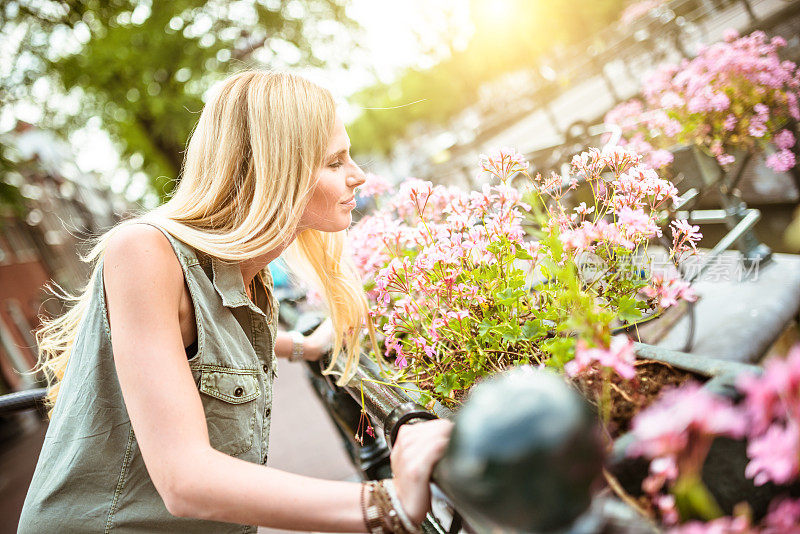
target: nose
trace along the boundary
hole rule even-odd
[[[363,184],[366,180],[366,176],[362,169],[355,163],[353,161],[353,169],[347,178],[346,182],[349,187],[353,188],[358,187]]]

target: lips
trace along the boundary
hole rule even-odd
[[[342,201],[342,204],[350,204],[354,202],[355,201],[355,197],[353,196],[348,199],[344,201]]]

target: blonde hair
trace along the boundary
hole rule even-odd
[[[322,166],[335,120],[334,100],[328,91],[297,75],[264,71],[244,71],[224,79],[214,96],[205,106],[189,142],[180,183],[168,201],[150,212],[119,224],[98,238],[89,253],[80,259],[93,265],[88,283],[76,297],[63,292],[58,296],[73,304],[65,314],[45,321],[36,333],[39,349],[39,369],[43,370],[48,382],[48,402],[54,406],[80,324],[90,302],[91,289],[100,273],[100,262],[109,240],[120,228],[133,223],[148,221],[160,226],[181,241],[207,254],[229,261],[242,261],[259,256],[279,247],[293,236],[314,187],[316,171]],[[359,341],[362,325],[367,324],[374,348],[374,336],[363,287],[345,246],[346,232],[327,233],[311,229],[301,230],[287,252],[287,260],[294,272],[305,277],[326,299],[335,331],[333,355],[346,349],[344,369],[340,374],[333,371],[337,358],[333,358],[325,373],[341,375],[336,383],[343,386],[351,379],[359,353]]]

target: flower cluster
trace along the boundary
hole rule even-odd
[[[633,364],[635,357],[633,350],[633,341],[623,334],[613,337],[609,349],[601,348],[589,348],[584,339],[578,341],[575,353],[575,358],[567,363],[564,367],[565,372],[570,376],[576,376],[594,364],[607,368],[612,368],[621,378],[632,379],[635,375]]]
[[[677,144],[695,144],[703,148],[723,166],[734,163],[736,151],[761,150],[772,140],[778,151],[767,156],[767,165],[777,171],[787,171],[796,165],[792,124],[800,119],[798,100],[800,93],[800,70],[792,61],[781,61],[777,51],[787,43],[780,37],[767,38],[763,32],[758,31],[740,38],[735,31],[728,30],[724,41],[702,49],[693,60],[685,60],[679,65],[668,64],[660,67],[643,82],[644,102],[634,100],[621,104],[606,115],[606,122],[620,126],[629,144],[636,150],[648,155],[651,165],[657,168],[671,162],[671,157],[663,150]]]
[[[645,456],[652,459],[665,458],[675,463],[688,447],[696,445],[698,436],[718,436],[741,437],[745,431],[745,422],[730,402],[709,393],[695,382],[690,382],[680,388],[670,390],[661,395],[658,401],[637,415],[632,421],[632,433],[636,441],[629,449],[628,453],[634,456]]]
[[[367,173],[365,181],[358,189],[358,195],[361,197],[373,197],[382,195],[392,190],[392,185],[385,177],[371,173]]]
[[[563,367],[574,377],[593,368],[610,369],[625,380],[634,377],[632,344],[623,337],[611,339],[611,322],[630,323],[692,294],[684,287],[639,268],[630,269],[631,258],[644,257],[647,241],[662,233],[660,212],[676,198],[676,189],[643,163],[638,155],[622,148],[592,149],[574,158],[570,177],[529,175],[527,162],[512,149],[504,148],[480,157],[480,167],[494,179],[477,191],[468,192],[416,179],[405,180],[393,195],[379,201],[380,210],[361,219],[350,231],[351,248],[372,303],[371,315],[383,338],[386,355],[393,359],[396,376],[415,383],[442,402],[453,402],[478,379],[512,365],[535,363]],[[592,191],[592,202],[568,210],[565,195],[581,182]],[[591,258],[599,266],[591,277],[578,267]],[[511,183],[522,176],[531,184],[525,193]],[[694,233],[685,235],[679,243],[693,242]]]
[[[745,394],[744,406],[749,424],[749,437],[748,454],[751,459],[746,471],[747,476],[752,477],[758,486],[770,481],[781,485],[800,476],[800,345],[791,351],[786,359],[772,359],[765,364],[765,371],[762,377],[747,375],[743,376],[738,385]]]
[[[779,497],[771,504],[769,513],[759,525],[753,525],[747,517],[723,517],[712,497],[706,494],[709,507],[704,511],[686,508],[687,501],[680,497],[690,491],[695,495],[707,492],[698,477],[712,440],[721,436],[746,439],[749,462],[744,473],[758,486],[770,482],[783,486],[800,480],[800,344],[792,349],[786,359],[774,358],[766,362],[763,375],[743,374],[736,385],[743,395],[743,401],[735,407],[729,400],[711,394],[693,382],[667,392],[656,402],[635,417],[632,424],[632,431],[635,441],[627,451],[630,456],[643,456],[651,460],[649,477],[643,482],[643,488],[666,523],[673,524],[681,517],[700,515],[713,520],[706,523],[690,522],[672,531],[684,534],[695,532],[758,532],[765,533],[790,532],[784,527],[797,525],[800,518],[800,501]],[[672,494],[663,493],[667,487]]]

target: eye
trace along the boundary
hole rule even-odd
[[[338,159],[333,162],[329,164],[329,167],[336,169],[337,169],[343,165],[343,161],[342,163],[341,159]]]

